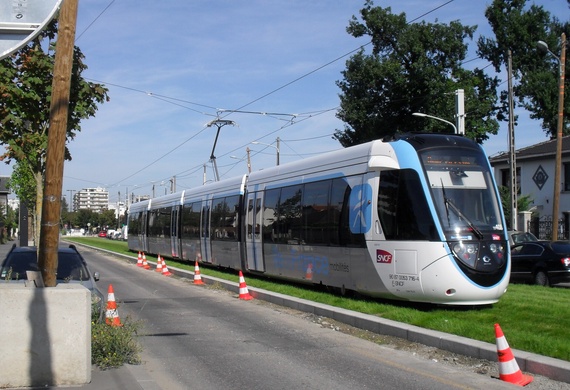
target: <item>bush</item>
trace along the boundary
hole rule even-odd
[[[119,367],[126,363],[129,364],[141,364],[140,353],[142,349],[138,342],[134,339],[141,324],[132,322],[128,316],[121,326],[113,326],[109,325],[104,322],[92,322],[92,362],[102,369]]]

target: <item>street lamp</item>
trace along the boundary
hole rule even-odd
[[[414,116],[421,117],[425,117],[441,121],[446,123],[452,126],[455,134],[458,134],[457,127],[451,122],[444,119],[426,114],[417,112],[412,114]]]
[[[280,155],[279,142],[280,140],[278,136],[276,140],[277,146],[270,144],[264,143],[257,141],[250,142],[253,144],[256,144],[263,145],[275,148],[276,150],[276,165],[279,166],[280,164]]]
[[[557,135],[556,149],[555,168],[553,203],[552,222],[552,239],[553,241],[558,239],[558,223],[560,191],[561,169],[561,162],[563,130],[564,89],[565,73],[566,41],[566,37],[565,33],[562,33],[561,38],[561,54],[560,58],[550,51],[547,44],[543,41],[537,41],[537,47],[541,50],[549,53],[559,62],[559,93],[558,112]]]
[[[250,150],[248,146],[246,149],[247,156],[246,157],[248,172],[249,173],[251,173],[251,169],[250,154]],[[230,158],[236,159],[243,162],[244,158],[240,158],[236,156],[230,156]]]

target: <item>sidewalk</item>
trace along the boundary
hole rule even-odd
[[[147,373],[144,364],[138,365],[125,365],[116,369],[101,370],[95,366],[92,367],[92,375],[91,382],[85,385],[73,386],[62,386],[62,388],[69,389],[96,390],[115,390],[119,389],[124,390],[162,390]]]

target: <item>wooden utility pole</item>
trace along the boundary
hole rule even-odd
[[[50,109],[50,122],[49,127],[43,200],[38,263],[46,287],[54,287],[56,283],[56,273],[58,264],[59,224],[61,212],[61,207],[63,172],[67,125],[68,110],[70,95],[71,75],[73,64],[73,54],[78,4],[78,0],[63,0],[60,12],[52,88],[52,99]]]

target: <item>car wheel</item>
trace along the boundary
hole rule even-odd
[[[534,281],[536,285],[546,286],[549,286],[549,280],[547,275],[545,271],[539,271],[535,274]]]

